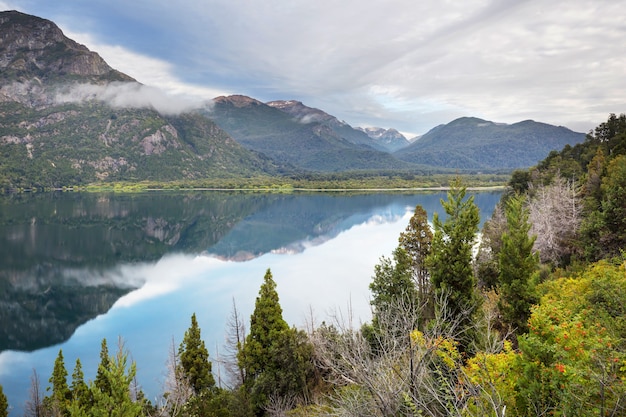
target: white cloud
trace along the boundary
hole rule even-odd
[[[98,53],[110,66],[134,78],[141,83],[155,89],[161,90],[166,94],[179,102],[185,100],[194,103],[202,101],[207,101],[221,95],[230,94],[224,90],[212,88],[205,86],[190,84],[179,79],[175,74],[175,65],[166,61],[135,52],[118,45],[108,45],[98,41],[88,33],[74,33],[67,29],[61,28],[66,36],[86,46],[91,50]]]
[[[27,4],[63,19],[65,33],[100,53],[111,65],[144,83],[171,93],[207,98],[236,93],[249,95],[260,100],[296,99],[355,125],[379,126],[420,133],[460,116],[475,116],[508,123],[529,119],[563,125],[585,131],[605,120],[609,112],[623,112],[626,62],[626,27],[622,23],[623,4],[610,0],[557,0],[547,3],[541,0],[448,0],[346,1],[288,2],[277,0],[254,2],[245,0],[215,1],[183,0],[177,4],[163,1],[147,2],[95,1],[88,5],[78,0],[67,0],[62,12],[56,12],[42,0],[30,0]],[[89,7],[116,13],[89,13]],[[89,24],[81,21],[88,14]]]
[[[177,114],[196,108],[202,103],[192,101],[185,97],[167,95],[161,90],[134,82],[114,82],[106,85],[82,84],[75,84],[68,86],[56,95],[56,102],[60,103],[77,102],[81,102],[89,100],[97,100],[102,101],[115,108],[152,108],[162,114],[168,115]]]

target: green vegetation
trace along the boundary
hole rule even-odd
[[[500,207],[485,226],[477,257],[470,254],[477,235],[478,211],[462,182],[453,183],[446,201],[442,201],[446,219],[435,216],[433,238],[424,229],[425,212],[418,206],[391,259],[382,257],[371,283],[373,322],[355,328],[350,318],[337,317],[305,332],[291,328],[283,319],[277,289],[269,268],[261,285],[247,336],[235,311],[232,368],[236,376],[230,388],[217,388],[208,376],[211,366],[194,316],[172,368],[177,382],[163,393],[164,402],[152,406],[133,383],[135,368],[120,345],[117,355],[111,357],[103,340],[98,375],[85,392],[78,360],[69,388],[62,352],[58,354],[50,381],[50,394],[40,405],[47,415],[93,416],[108,415],[138,416],[142,415],[295,416],[362,415],[386,417],[445,416],[470,417],[495,416],[622,416],[626,411],[626,245],[623,227],[626,141],[626,116],[612,116],[581,145],[552,154],[526,174],[520,172],[511,178],[511,193],[504,196]],[[564,171],[572,175],[566,182],[562,177]]]

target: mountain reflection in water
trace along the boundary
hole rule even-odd
[[[137,194],[23,194],[0,198],[0,383],[17,411],[27,398],[31,371],[35,367],[45,388],[58,349],[62,347],[70,375],[76,357],[80,357],[87,380],[97,365],[100,340],[106,336],[112,348],[118,335],[126,339],[139,368],[138,377],[151,399],[161,389],[158,380],[173,337],[179,340],[188,325],[189,316],[196,311],[208,346],[219,349],[234,297],[243,313],[250,313],[266,268],[272,268],[288,323],[300,325],[309,305],[323,316],[333,306],[328,303],[354,303],[362,313],[368,311],[367,288],[379,256],[389,256],[417,203],[423,206],[432,220],[433,211],[442,214],[440,199],[446,197],[445,192],[419,193],[316,193],[272,194],[233,192],[159,193]],[[475,193],[482,220],[489,218],[502,193],[496,192]]]

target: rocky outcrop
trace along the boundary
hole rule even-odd
[[[0,12],[0,65],[5,79],[10,78],[19,81],[29,80],[35,77],[42,79],[53,78],[59,75],[73,75],[88,78],[92,81],[134,81],[131,77],[113,69],[96,53],[66,37],[60,29],[51,21],[15,11]]]

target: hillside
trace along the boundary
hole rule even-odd
[[[174,180],[230,176],[242,176],[280,173],[280,168],[266,157],[245,149],[199,112],[164,114],[149,105],[123,105],[131,96],[141,97],[143,86],[127,76],[111,68],[98,55],[64,36],[55,24],[47,20],[12,11],[0,13],[0,158],[0,188],[29,187],[54,187],[104,181]]]
[[[303,123],[287,112],[249,97],[238,95],[226,97],[222,96],[215,99],[209,115],[217,124],[239,142],[250,149],[260,152],[281,163],[290,164],[302,169],[313,171],[376,170],[416,169],[416,165],[398,160],[385,152],[376,150],[362,144],[356,144],[337,134],[336,130],[326,124],[312,120],[308,123]],[[356,133],[360,133],[351,128]]]
[[[355,128],[331,115],[319,109],[309,107],[298,101],[292,100],[280,100],[266,103],[267,105],[278,109],[290,115],[297,121],[304,124],[317,123],[329,127],[337,136],[350,142],[356,145],[361,145],[382,151],[389,151],[386,147],[374,140],[367,133]]]
[[[441,167],[452,167],[463,170],[508,170],[533,166],[552,151],[561,149],[567,144],[572,145],[584,141],[586,134],[574,132],[564,127],[560,127],[528,120],[513,124],[499,124],[477,118],[464,117],[434,128],[406,147],[392,154],[402,160],[414,163],[426,163]]]

